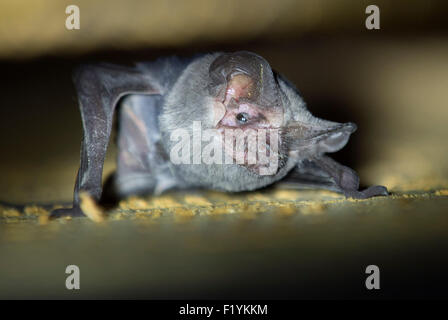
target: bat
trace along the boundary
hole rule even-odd
[[[52,217],[83,215],[80,205],[80,192],[87,192],[95,201],[100,201],[103,194],[102,177],[103,165],[116,109],[118,122],[118,145],[117,168],[108,185],[108,193],[120,198],[130,195],[147,194],[159,194],[170,189],[204,188],[232,192],[256,190],[280,181],[288,182],[298,188],[320,188],[332,190],[353,198],[365,198],[389,195],[385,186],[372,186],[359,191],[359,178],[355,171],[338,163],[326,155],[344,147],[357,127],[354,123],[338,123],[317,118],[311,114],[297,89],[284,76],[272,70],[266,59],[252,52],[242,51],[231,53],[220,52],[202,55],[187,59],[172,57],[162,58],[152,62],[137,63],[130,67],[107,64],[92,64],[79,66],[74,72],[73,78],[78,97],[83,129],[80,166],[75,184],[73,207],[52,211]],[[204,136],[208,136],[213,143],[204,146]],[[181,151],[185,151],[180,160],[176,156]],[[203,161],[199,158],[204,154],[209,156]],[[220,154],[227,161],[219,162]]]

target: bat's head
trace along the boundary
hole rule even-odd
[[[357,128],[353,123],[342,124],[322,120],[312,116],[305,107],[303,100],[293,86],[272,70],[267,61],[254,53],[243,51],[239,52],[222,54],[215,59],[210,66],[209,71],[210,82],[208,89],[210,94],[214,99],[213,110],[214,127],[220,131],[237,130],[246,136],[248,131],[264,135],[267,139],[258,139],[256,145],[257,151],[267,151],[270,161],[276,158],[278,170],[262,171],[266,174],[275,174],[286,164],[288,157],[307,158],[327,152],[333,152],[339,150],[347,143],[349,135]],[[248,154],[250,147],[246,141],[243,157],[245,167],[261,175],[260,170],[270,164],[262,162],[257,153],[255,164],[249,164]],[[238,156],[238,152],[232,152],[233,157]],[[232,137],[234,146],[237,138]],[[223,137],[226,147],[228,141]]]
[[[261,57],[251,52],[242,51],[233,53],[226,53],[217,57],[210,66],[209,71],[210,82],[208,87],[209,93],[213,98],[213,126],[221,132],[225,148],[225,152],[229,155],[239,164],[258,174],[276,174],[282,165],[282,151],[279,138],[273,136],[278,134],[284,122],[284,110],[278,84],[272,71],[267,61]],[[274,157],[279,165],[275,165],[275,170],[267,171],[262,169],[268,167],[269,163]],[[244,140],[242,149],[238,150],[238,141]],[[262,151],[268,158],[263,161],[260,157]]]
[[[215,98],[216,102],[214,106],[216,126],[221,127],[239,128],[243,129],[250,128],[256,128],[280,127],[283,122],[283,114],[282,101],[279,90],[278,84],[270,67],[266,60],[259,56],[253,53],[244,51],[233,53],[223,54],[214,60],[209,69],[210,77],[209,92]]]

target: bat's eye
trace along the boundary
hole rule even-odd
[[[243,123],[243,124],[248,122],[249,118],[248,114],[243,112],[244,113],[239,113],[236,115],[236,119],[241,123]]]

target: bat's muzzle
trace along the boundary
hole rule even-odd
[[[303,125],[303,124],[291,126],[286,129],[282,136],[284,140],[289,146],[290,150],[297,150],[312,149],[314,152],[319,153],[336,152],[345,146],[351,134],[356,131],[357,127],[356,124],[350,122],[345,124],[336,123],[326,124],[322,126]]]

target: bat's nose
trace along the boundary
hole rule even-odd
[[[318,144],[321,150],[324,150],[324,152],[335,152],[339,150],[345,146],[350,136],[357,128],[356,124],[350,122],[348,123],[340,124],[333,127],[325,131],[325,129],[322,133],[317,139],[316,143]]]
[[[343,124],[341,129],[345,131],[350,134],[356,131],[357,129],[357,125],[355,123],[349,122]]]
[[[341,136],[347,137],[358,129],[356,124],[351,122],[346,122],[348,123],[339,123],[332,126],[326,128],[322,128],[320,131],[314,132],[313,137],[314,138],[323,139],[332,138],[343,137]]]
[[[341,149],[348,141],[351,134],[357,130],[357,125],[351,122],[344,123],[326,122],[319,126],[314,126],[314,127],[303,125],[288,126],[284,136],[287,140],[292,151],[307,147],[313,146],[316,151],[321,153],[326,152],[335,152]]]

